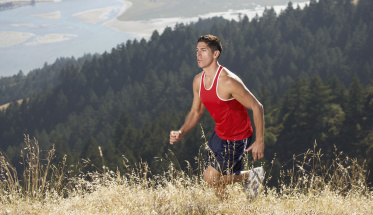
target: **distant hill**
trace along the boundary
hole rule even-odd
[[[21,71],[16,75],[9,77],[0,77],[0,106],[20,99],[27,98],[39,93],[44,89],[49,87],[53,87],[57,84],[61,71],[70,65],[71,66],[81,67],[85,61],[90,59],[93,57],[90,53],[78,59],[72,58],[60,58],[55,61],[52,65],[44,64],[43,68],[31,70],[26,76]]]

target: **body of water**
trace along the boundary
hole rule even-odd
[[[141,37],[148,38],[155,29],[161,33],[166,26],[172,26],[181,22],[185,23],[194,22],[201,18],[205,18],[215,16],[222,16],[228,19],[238,19],[239,14],[244,15],[248,15],[250,19],[257,14],[261,15],[264,10],[264,6],[252,4],[248,9],[236,11],[229,10],[218,13],[207,13],[197,17],[189,18],[178,17],[170,18],[139,21],[119,21],[115,18],[122,13],[129,7],[131,3],[123,0],[64,0],[60,1],[26,6],[0,12],[0,78],[17,74],[21,69],[26,75],[30,70],[43,67],[44,63],[52,64],[58,57],[73,57],[78,58],[82,56],[86,53],[102,53],[106,51],[110,52],[111,49],[121,43],[125,43],[127,40],[140,39]],[[280,5],[274,7],[277,12],[285,8],[287,5]],[[307,2],[300,4],[304,6]]]
[[[117,17],[122,9],[127,3],[121,0],[107,0],[103,1],[97,0],[63,0],[65,1],[38,4],[31,6],[25,6],[10,10],[0,12],[0,76],[7,76],[15,74],[21,70],[26,73],[35,68],[39,68],[43,66],[44,62],[53,63],[59,57],[79,57],[87,53],[101,53],[114,47],[118,44],[133,38],[133,35],[127,35],[123,33],[104,26],[104,23]],[[83,12],[94,14],[95,12],[99,17],[93,20],[84,20],[84,14],[79,14]]]

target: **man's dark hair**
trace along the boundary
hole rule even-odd
[[[205,35],[201,36],[198,38],[198,42],[205,42],[208,46],[213,52],[218,50],[220,53],[221,55],[222,51],[222,45],[220,39],[216,36],[208,34],[209,35]]]

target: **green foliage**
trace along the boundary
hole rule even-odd
[[[312,2],[303,9],[296,8],[290,3],[282,13],[278,14],[272,9],[266,9],[262,16],[250,20],[243,16],[240,21],[230,21],[219,18],[203,20],[187,25],[179,24],[173,28],[166,28],[161,35],[156,30],[148,41],[144,39],[128,41],[101,55],[89,55],[79,59],[62,59],[31,72],[25,76],[22,72],[12,77],[0,79],[0,104],[11,102],[7,109],[0,111],[0,148],[9,153],[10,159],[17,164],[16,153],[23,140],[23,133],[39,138],[41,150],[47,151],[51,144],[55,142],[58,158],[66,154],[68,159],[89,159],[94,166],[103,164],[97,146],[102,147],[104,162],[110,169],[122,168],[123,155],[130,163],[148,162],[154,171],[161,170],[154,157],[161,159],[172,149],[181,166],[186,166],[186,161],[195,166],[193,159],[204,148],[200,130],[197,126],[181,142],[171,147],[168,142],[169,131],[181,125],[192,102],[192,80],[200,70],[195,61],[194,49],[199,35],[209,33],[219,36],[223,42],[223,51],[219,62],[241,77],[247,86],[264,105],[266,125],[266,159],[270,159],[277,153],[276,168],[296,154],[306,151],[316,141],[326,154],[333,151],[333,144],[351,156],[366,159],[371,155],[373,125],[373,92],[372,88],[373,66],[373,45],[372,0],[360,0],[356,6],[349,1],[320,0]],[[208,137],[214,127],[213,121],[206,111],[200,121]],[[367,163],[373,168],[371,158]],[[22,99],[20,103],[13,101]]]

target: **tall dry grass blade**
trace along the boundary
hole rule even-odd
[[[0,198],[1,202],[12,201],[12,199],[17,198],[19,194],[21,189],[16,169],[10,163],[5,155],[0,151]]]

